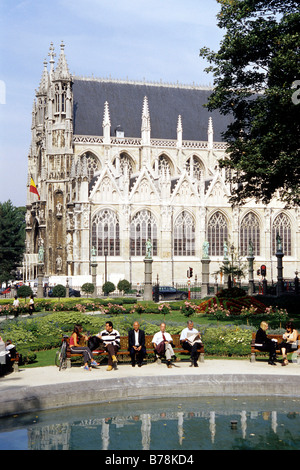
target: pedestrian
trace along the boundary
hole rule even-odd
[[[32,315],[35,310],[34,297],[33,293],[30,298],[29,305],[29,314]]]

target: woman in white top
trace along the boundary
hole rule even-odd
[[[32,314],[35,310],[34,303],[34,297],[35,296],[31,295],[29,303],[29,314],[32,315]]]
[[[285,326],[286,328],[286,333],[283,334],[283,341],[280,345],[282,356],[283,361],[282,362],[282,366],[284,366],[288,365],[287,353],[292,351],[293,349],[295,352],[298,347],[298,342],[297,340],[298,336],[298,332],[294,327],[293,323],[291,322],[287,322]]]

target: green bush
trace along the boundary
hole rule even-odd
[[[87,294],[88,296],[88,294],[92,294],[94,292],[95,288],[94,284],[92,283],[84,283],[81,288],[83,292]]]
[[[102,287],[103,292],[108,295],[110,293],[114,291],[115,290],[115,286],[112,282],[108,281],[104,283]]]
[[[34,294],[30,286],[23,285],[19,287],[17,293],[18,297],[23,298],[27,298]]]
[[[117,285],[118,290],[124,293],[128,293],[130,291],[131,287],[131,286],[130,282],[125,279],[124,280],[120,280]]]
[[[52,296],[55,297],[61,298],[62,297],[66,297],[66,287],[60,284],[59,284],[55,286],[54,287],[52,292]]]

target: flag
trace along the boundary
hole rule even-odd
[[[32,177],[31,178],[29,191],[37,195],[39,200],[40,200],[40,196],[36,186]]]

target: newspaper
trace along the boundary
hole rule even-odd
[[[196,343],[202,343],[202,342],[200,338],[200,333],[195,333],[187,332],[187,334],[186,341],[187,341],[192,345]]]

